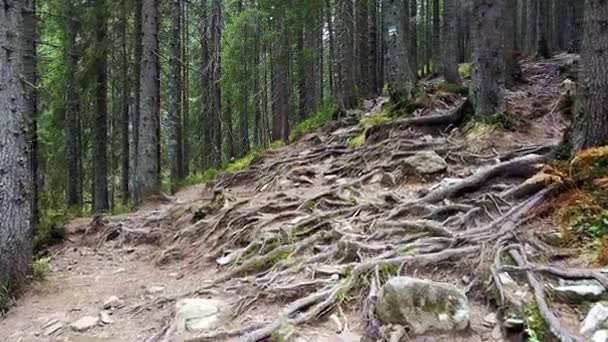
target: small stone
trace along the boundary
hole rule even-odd
[[[77,332],[83,332],[92,328],[93,328],[99,324],[99,318],[95,316],[85,316],[74,322],[70,325],[71,329]]]
[[[608,342],[608,330],[598,330],[598,331],[594,333],[592,338],[592,342]]]
[[[124,306],[124,301],[123,301],[119,298],[116,296],[110,296],[104,301],[103,308],[105,310],[117,308]]]
[[[110,314],[106,311],[102,311],[99,316],[100,316],[100,322],[105,325],[107,325],[113,323],[113,321],[110,317]]]
[[[149,286],[151,287],[147,287],[146,290],[147,293],[152,295],[161,293],[163,292],[165,288],[162,286]]]
[[[422,174],[431,174],[440,172],[445,171],[448,167],[448,165],[443,158],[442,158],[434,151],[421,151],[403,160],[403,163],[410,167],[415,169],[418,172]]]
[[[461,277],[463,284],[468,285],[470,283],[471,279],[470,277],[465,275],[464,277],[463,275],[462,279]]]
[[[608,329],[608,306],[606,306],[606,303],[597,303],[589,312],[584,320],[581,325],[580,334],[587,336],[592,336],[595,332],[604,328]]]
[[[490,313],[484,317],[484,325],[493,326],[497,324],[498,322],[497,317],[495,313]]]
[[[525,323],[523,319],[515,318],[509,318],[504,321],[503,326],[508,329],[513,330],[520,330],[524,328]]]
[[[331,280],[336,281],[340,279],[340,276],[337,274],[332,274],[331,276]]]

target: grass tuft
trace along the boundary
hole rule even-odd
[[[32,265],[32,275],[34,280],[39,281],[44,281],[51,272],[51,257],[42,257],[35,260]]]
[[[321,110],[314,115],[307,119],[299,123],[291,132],[289,137],[289,141],[295,141],[299,139],[306,134],[324,126],[329,122],[333,120],[336,111],[336,107],[331,104],[326,104]]]

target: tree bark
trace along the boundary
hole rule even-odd
[[[521,78],[521,70],[516,58],[517,54],[516,47],[516,42],[517,38],[516,36],[517,0],[501,0],[501,3],[505,6],[504,11],[505,14],[504,19],[503,32],[502,36],[503,40],[504,68],[505,87],[510,87],[514,85],[515,82]]]
[[[337,92],[336,95],[336,103],[338,108],[343,111],[351,109],[356,106],[356,99],[354,75],[354,67],[355,63],[354,56],[354,10],[352,1],[348,0],[336,0],[336,15],[336,60],[334,65],[337,72],[337,78],[335,84]]]
[[[357,95],[362,98],[368,98],[370,94],[369,89],[370,78],[368,72],[369,68],[368,66],[369,40],[369,7],[368,0],[361,0],[356,2],[355,12],[356,18],[355,24],[356,26],[356,35],[355,39],[357,64],[356,79]]]
[[[537,29],[536,52],[539,57],[546,58],[550,58],[549,39],[549,27],[547,18],[549,14],[549,0],[538,0]]]
[[[122,76],[121,117],[121,148],[122,152],[121,159],[121,197],[123,205],[127,205],[130,197],[129,175],[130,171],[130,157],[129,134],[129,66],[127,37],[128,19],[127,15],[129,3],[127,0],[123,0],[123,3],[121,23],[122,55]]]
[[[169,57],[170,73],[169,77],[168,120],[169,127],[168,150],[170,165],[171,191],[175,193],[178,183],[183,179],[183,170],[182,129],[181,125],[182,115],[182,86],[181,77],[182,73],[181,60],[181,13],[182,7],[181,0],[171,0],[171,17],[172,21],[169,52]]]
[[[211,146],[210,166],[219,169],[222,164],[222,126],[221,122],[222,118],[221,88],[219,83],[221,79],[221,54],[222,14],[222,7],[221,0],[212,0],[212,16],[211,21],[209,46],[210,62],[208,68],[209,75],[208,79],[209,97],[208,109],[209,117],[208,125],[210,125]],[[232,126],[231,122],[226,122],[226,126],[228,139],[228,152],[229,158],[234,156],[232,130]]]
[[[440,4],[439,0],[433,0],[433,16],[432,20],[433,26],[432,52],[432,73],[437,73],[440,69],[441,64],[442,66],[441,45],[440,15]],[[445,15],[444,18],[445,21]]]
[[[458,0],[445,0],[444,5],[444,36],[443,75],[446,82],[454,84],[460,84],[461,82],[458,72],[458,26],[459,4]]]
[[[410,55],[407,48],[411,46],[410,37],[411,30],[409,22],[410,18],[409,13],[409,1],[395,0],[384,0],[383,5],[384,30],[386,44],[385,55],[385,79],[388,86],[390,95],[397,100],[403,100],[408,99],[413,95],[415,88],[415,76],[408,59]]]
[[[140,93],[140,110],[139,143],[137,155],[136,186],[136,202],[140,202],[148,196],[158,194],[161,190],[159,150],[159,139],[158,134],[160,127],[159,119],[160,115],[159,88],[160,83],[159,46],[159,19],[158,0],[142,0],[142,58],[141,63],[142,71],[140,81],[141,88]]]
[[[606,32],[606,23],[608,19],[608,2],[601,0],[586,0],[585,6],[583,43],[581,53],[581,64],[579,80],[579,86],[577,90],[576,112],[574,129],[571,135],[571,144],[574,152],[593,147],[608,145],[608,36]]]
[[[133,86],[134,99],[133,112],[131,120],[132,130],[131,167],[131,174],[130,178],[131,186],[131,197],[136,198],[136,177],[139,148],[139,138],[141,95],[141,62],[143,59],[143,39],[142,23],[143,19],[142,14],[143,5],[142,0],[134,0],[135,8],[134,32],[135,40],[134,38],[133,75],[132,73],[134,88]]]
[[[107,101],[107,63],[108,45],[106,29],[106,24],[107,18],[104,0],[97,0],[95,4],[96,40],[96,56],[95,65],[96,73],[95,108],[94,147],[94,195],[94,212],[97,213],[107,212],[109,208],[108,195],[108,127],[107,118],[108,114]]]
[[[502,35],[504,10],[503,0],[474,0],[473,5],[472,31],[473,53],[473,71],[470,88],[470,97],[474,106],[476,115],[489,116],[500,114],[503,110],[504,104],[504,97],[503,90],[504,86],[503,69],[503,54],[501,48],[501,39],[496,39]]]
[[[281,140],[285,142],[289,141],[289,114],[290,108],[289,74],[289,43],[288,32],[284,16],[278,16],[276,28],[279,33],[279,37],[275,47],[272,52],[274,55],[272,69],[272,107],[273,115],[272,136],[273,140]]]
[[[0,288],[10,288],[22,284],[29,269],[32,255],[33,215],[33,175],[31,161],[30,129],[33,112],[31,93],[27,88],[29,79],[27,75],[35,70],[27,70],[33,66],[26,60],[36,57],[25,55],[32,50],[27,30],[32,28],[26,26],[27,21],[26,16],[33,16],[31,5],[29,1],[6,2],[0,6],[0,44],[3,48],[0,56],[0,127],[0,171],[0,209],[0,275]]]
[[[64,57],[65,69],[65,108],[64,121],[65,125],[66,167],[66,203],[68,207],[76,207],[82,205],[82,199],[79,187],[80,181],[79,162],[78,135],[80,127],[78,125],[78,118],[80,110],[80,103],[76,73],[78,67],[79,55],[76,43],[79,27],[78,13],[73,2],[66,2],[65,6],[66,24],[66,31]]]

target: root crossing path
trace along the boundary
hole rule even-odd
[[[556,279],[594,279],[608,286],[608,278],[596,271],[564,269],[550,263],[561,251],[545,238],[548,229],[534,214],[534,209],[558,190],[555,185],[535,179],[557,142],[545,139],[543,118],[531,121],[524,134],[497,130],[472,134],[459,127],[459,112],[465,99],[453,98],[412,118],[380,123],[371,129],[365,123],[380,115],[386,99],[380,98],[290,145],[267,152],[242,171],[220,177],[215,183],[188,188],[163,203],[150,204],[129,215],[80,219],[68,225],[69,240],[51,250],[52,271],[45,282],[35,282],[0,322],[0,336],[9,341],[387,341],[507,341],[509,337],[502,324],[508,314],[534,302],[550,333],[562,341],[582,341],[576,325],[578,318],[561,315],[544,294],[543,286]],[[380,321],[375,309],[378,292],[387,280],[398,275],[449,283],[467,296],[470,303],[470,323],[458,332],[414,332],[407,326],[387,326]],[[207,312],[195,320],[184,319],[184,305]],[[367,143],[355,148],[351,141],[363,134]]]

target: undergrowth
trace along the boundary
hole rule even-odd
[[[328,123],[333,120],[336,112],[336,107],[328,101],[325,101],[325,103],[322,107],[317,113],[301,122],[293,128],[289,136],[289,141],[295,141],[297,140],[306,134],[315,130],[322,127]]]
[[[51,271],[51,257],[42,257],[35,260],[32,265],[32,276],[34,280],[38,281],[42,281],[46,279],[48,275]]]
[[[459,76],[464,79],[468,79],[471,78],[473,67],[474,66],[470,63],[464,63],[459,65],[458,70]]]

